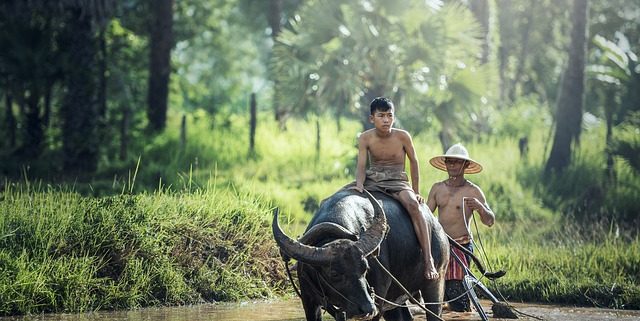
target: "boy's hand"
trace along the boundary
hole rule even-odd
[[[424,204],[425,200],[424,197],[420,196],[422,195],[416,194],[416,198],[419,204]]]
[[[349,188],[349,189],[355,190],[359,192],[359,193],[363,193],[364,189],[363,186],[354,186]]]

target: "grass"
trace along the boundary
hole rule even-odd
[[[507,223],[496,231],[494,235],[487,233],[483,235],[491,235],[486,247],[491,250],[489,256],[496,266],[507,270],[508,274],[491,285],[494,289],[498,289],[508,300],[527,302],[549,302],[563,304],[580,305],[626,309],[640,309],[640,276],[640,241],[637,236],[621,235],[619,230],[602,225],[592,225],[589,229],[571,222],[557,222],[556,226],[541,232],[545,227],[532,227],[528,221],[522,227]],[[532,235],[531,230],[538,231]]]
[[[8,184],[1,196],[0,211],[0,315],[66,311],[77,312],[101,309],[129,309],[153,305],[172,305],[271,297],[282,292],[283,273],[279,270],[278,254],[270,238],[265,238],[271,211],[266,204],[254,196],[215,189],[207,192],[124,195],[100,198],[83,197],[75,193],[48,188],[25,188]]]
[[[357,122],[344,122],[340,131],[331,118],[320,117],[321,153],[316,153],[315,121],[290,120],[287,131],[280,131],[267,114],[259,116],[255,155],[248,154],[248,120],[235,114],[213,120],[199,111],[187,116],[187,146],[180,146],[178,117],[171,117],[167,132],[142,145],[141,153],[124,162],[103,160],[98,176],[88,183],[56,186],[26,178],[20,182],[4,181],[0,196],[0,315],[48,312],[75,312],[102,309],[129,309],[137,307],[260,298],[291,294],[270,230],[271,208],[278,206],[282,211],[285,229],[291,235],[299,235],[322,199],[354,179],[356,133],[361,130]],[[625,162],[616,162],[617,177],[613,182],[604,175],[604,134],[601,126],[585,129],[583,140],[567,173],[557,177],[541,176],[548,147],[545,119],[528,119],[530,154],[519,158],[516,127],[508,128],[507,133],[463,142],[473,158],[484,165],[483,173],[467,177],[481,186],[498,219],[494,228],[481,227],[479,232],[491,263],[509,272],[494,285],[510,300],[563,303],[639,309],[640,298],[639,282],[640,250],[637,227],[632,219],[637,218],[640,180]],[[446,174],[431,167],[427,160],[442,153],[436,133],[426,130],[413,138],[420,161],[421,193],[426,196],[432,184],[446,178]]]

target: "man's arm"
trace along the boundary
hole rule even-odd
[[[364,183],[366,176],[366,170],[365,172],[367,157],[367,148],[368,150],[366,135],[364,133],[359,136],[358,141],[358,153],[356,171],[356,188],[359,192],[363,192],[364,187]]]
[[[435,183],[431,188],[429,192],[428,197],[426,203],[432,213],[436,213],[435,212],[437,205],[435,197],[437,187],[435,186],[439,183]]]
[[[484,195],[482,191],[478,186],[474,186],[475,197],[466,198],[465,203],[471,211],[476,211],[479,213],[482,223],[490,227],[495,223],[495,215],[487,203]]]

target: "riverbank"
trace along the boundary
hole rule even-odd
[[[210,302],[275,297],[284,293],[284,275],[280,268],[278,254],[265,223],[270,220],[270,210],[266,204],[248,195],[241,195],[228,190],[212,190],[207,192],[124,195],[103,198],[83,197],[75,193],[47,187],[19,186],[8,185],[0,197],[0,315],[35,314],[46,312],[78,312],[129,309],[151,306],[180,305]]]

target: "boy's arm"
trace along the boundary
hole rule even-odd
[[[419,164],[418,160],[412,140],[410,134],[406,133],[406,140],[404,148],[407,156],[409,160],[410,166],[411,184],[416,196],[420,195],[420,191]]]
[[[356,188],[359,192],[363,192],[364,187],[364,183],[366,176],[366,171],[365,171],[367,156],[367,142],[365,134],[361,134],[358,139],[358,153],[356,171]]]

